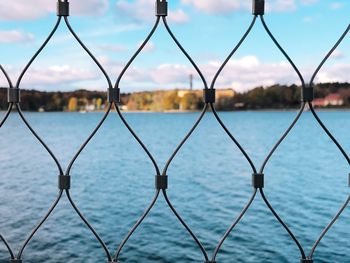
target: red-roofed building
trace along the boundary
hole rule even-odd
[[[324,98],[317,98],[319,99],[314,99],[313,102],[313,106],[316,107],[326,107],[326,102]]]
[[[325,102],[327,106],[342,106],[344,103],[344,101],[340,95],[341,94],[335,93],[329,95],[325,98]]]
[[[344,101],[340,95],[341,94],[335,93],[331,93],[333,94],[330,94],[324,98],[316,99],[313,101],[313,105],[316,107],[320,107],[335,106],[342,106],[344,103]]]

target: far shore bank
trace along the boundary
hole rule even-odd
[[[178,110],[160,111],[135,110],[125,111],[125,110],[120,112],[125,113],[141,113],[148,114],[146,113],[152,114],[156,113],[163,114],[183,114],[198,113],[202,111],[200,110],[196,110],[190,111],[192,110],[180,111]],[[247,112],[294,112],[299,110],[299,108],[295,108],[293,109],[253,109],[239,110],[239,109],[231,111],[219,111],[217,112],[224,113]],[[101,113],[105,113],[104,109],[98,111],[77,112],[67,111],[46,111],[42,112],[36,111],[24,111],[22,112],[35,113],[78,113],[82,114]],[[350,111],[350,108],[316,108],[316,111],[321,112],[345,112]],[[17,112],[14,108],[11,112],[15,113]],[[7,111],[1,110],[0,113],[4,113]],[[209,113],[212,110],[208,110]],[[306,113],[309,110],[305,110]]]

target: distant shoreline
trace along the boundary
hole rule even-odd
[[[146,110],[136,111],[132,110],[134,111],[120,111],[123,113],[129,113],[133,114],[137,113],[152,114],[156,113],[161,114],[182,114],[197,113],[201,112],[200,110],[186,111],[179,111],[175,110],[171,111],[148,111]],[[301,108],[295,108],[293,109],[249,109],[245,110],[223,111],[219,111],[217,112],[224,113],[245,112],[294,112],[299,110]],[[101,113],[105,113],[105,111],[101,110],[99,111],[80,112],[62,111],[47,111],[43,112],[35,111],[24,111],[22,112],[33,113],[78,113],[82,114]],[[346,112],[350,111],[350,108],[316,108],[317,113],[318,112]],[[4,113],[7,111],[1,110],[0,109],[0,113]],[[16,113],[16,112],[15,108],[12,112],[12,113]],[[208,112],[212,112],[209,109]]]
[[[276,84],[268,87],[257,87],[245,92],[237,92],[231,88],[217,88],[215,94],[215,106],[217,111],[227,112],[234,111],[290,111],[300,107],[302,94],[302,88],[296,85],[282,85]],[[176,89],[148,91],[144,92],[121,93],[118,101],[120,105],[120,109],[125,112],[146,112],[183,113],[200,111],[204,108],[203,90],[193,89]],[[48,92],[33,90],[21,90],[21,109],[27,111],[61,112],[65,111],[74,112],[97,112],[102,111],[107,107],[109,102],[106,96],[106,92],[99,91],[79,90],[68,92]],[[350,83],[323,83],[315,85],[313,105],[319,109],[326,110],[337,110],[350,109]],[[6,98],[7,94],[7,88],[0,88],[0,98]],[[0,109],[6,110],[9,104],[3,99],[0,103]]]

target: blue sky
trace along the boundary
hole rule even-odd
[[[115,81],[123,66],[132,55],[150,30],[154,22],[154,0],[71,0],[71,12],[70,21],[76,32],[106,68],[112,80]],[[192,56],[206,76],[209,83],[222,62],[243,34],[252,19],[250,0],[169,0],[170,13],[168,18],[170,26],[179,40]],[[271,30],[299,67],[307,80],[324,56],[349,24],[350,1],[346,0],[266,0],[267,4],[266,20]],[[53,26],[57,18],[55,14],[56,0],[14,0],[8,1],[0,0],[0,62],[9,72],[14,82],[25,64],[39,47]],[[71,90],[82,88],[97,90],[106,90],[106,83],[96,67],[69,34],[63,22],[55,36],[23,80],[22,88],[46,90]],[[286,84],[299,83],[295,74],[269,38],[258,21],[253,31],[236,55],[230,62],[218,80],[217,88],[232,88],[242,91],[261,85],[267,86],[276,83]],[[121,84],[123,91],[160,89],[188,87],[188,76],[195,71],[176,47],[161,25],[149,44],[127,73]],[[348,37],[334,54],[318,77],[316,82],[341,81],[349,81],[349,41]],[[199,78],[195,75],[195,88],[202,88]],[[0,76],[0,85],[5,85],[4,78]]]

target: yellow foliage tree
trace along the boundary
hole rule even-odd
[[[78,99],[74,97],[73,97],[69,99],[68,107],[68,111],[73,112],[79,110],[77,109],[78,103]]]
[[[96,99],[95,105],[97,110],[101,110],[102,105],[102,101],[103,102],[101,98],[97,98],[99,99]]]

